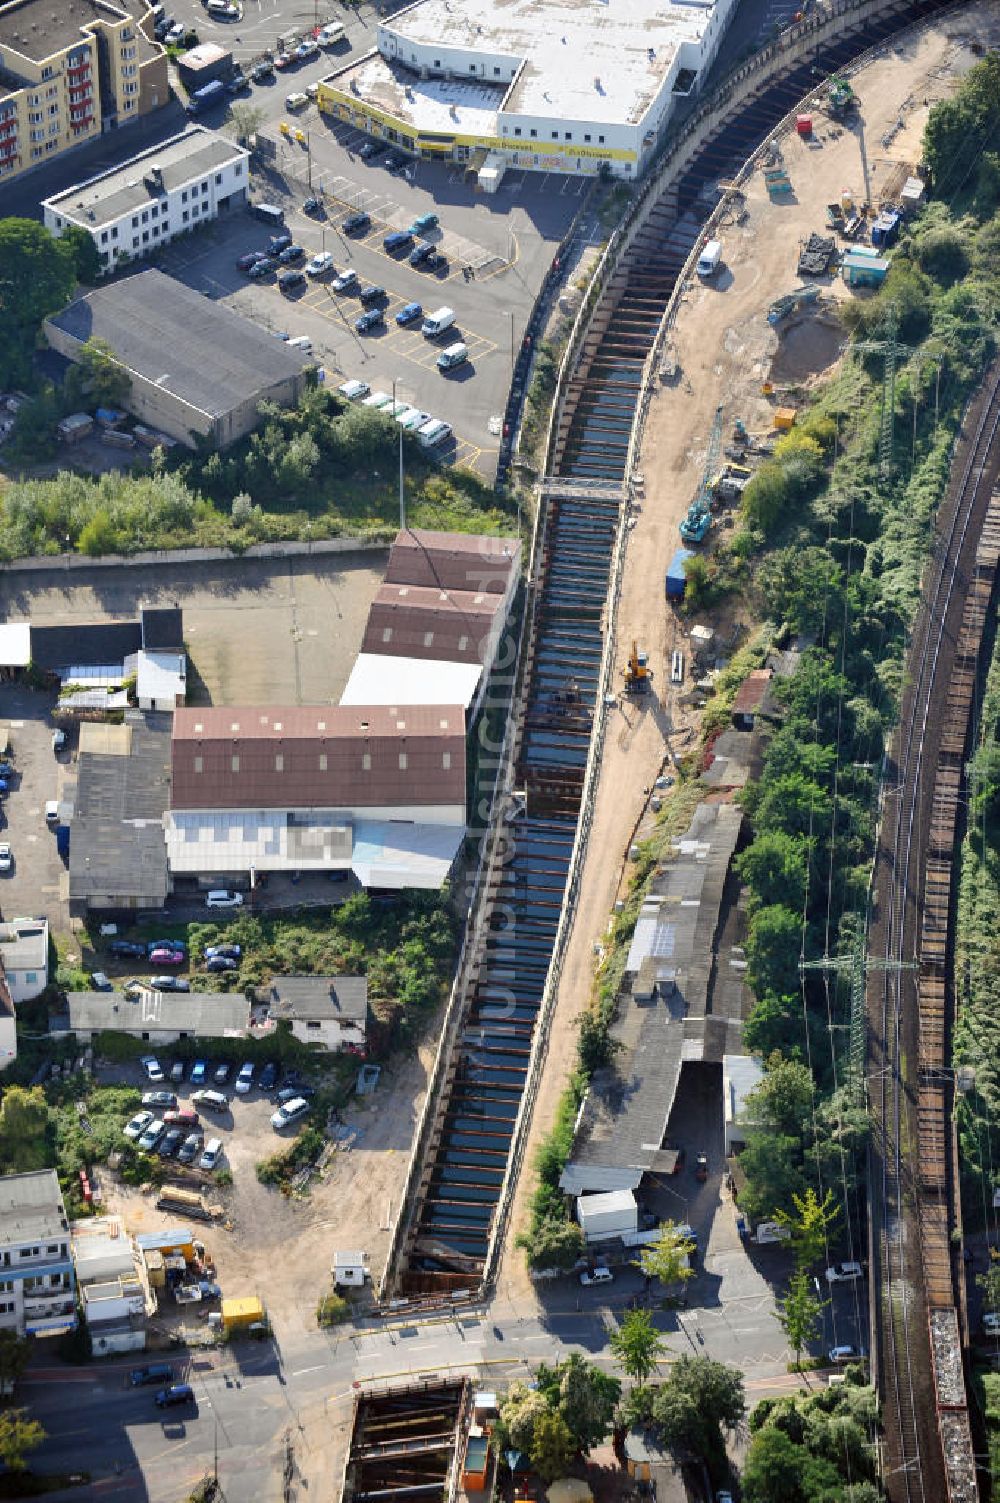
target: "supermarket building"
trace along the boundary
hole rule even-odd
[[[606,171],[619,178],[638,179],[652,156],[679,99],[698,91],[739,0],[481,0],[421,0],[377,26],[377,48],[320,82],[319,109],[419,156],[464,162],[478,173],[482,188],[494,190],[507,167],[588,175]]]

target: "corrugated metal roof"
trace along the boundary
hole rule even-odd
[[[416,706],[332,706],[262,709],[251,707],[180,709],[173,718],[171,807],[175,809],[337,809],[447,805],[465,805],[464,711],[460,705],[422,705]]]
[[[501,614],[503,597],[497,593],[439,590],[410,585],[383,584],[371,606],[361,649],[365,653],[480,664],[492,659],[492,638],[497,617]]]
[[[516,539],[472,534],[442,532],[420,529],[408,529],[398,534],[391,550],[385,574],[386,583],[409,584],[450,590],[483,591],[504,594],[512,576],[520,567],[520,544]]]
[[[739,689],[733,702],[732,711],[734,715],[756,714],[760,709],[770,685],[772,674],[770,669],[758,669],[748,674]]]

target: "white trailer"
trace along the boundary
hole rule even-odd
[[[638,1231],[638,1209],[632,1190],[624,1190],[578,1196],[576,1206],[576,1215],[585,1239],[588,1244],[621,1238]]]

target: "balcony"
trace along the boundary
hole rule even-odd
[[[71,106],[79,106],[91,101],[93,96],[92,85],[88,85],[83,89],[70,89],[69,96]]]
[[[19,154],[19,144],[16,138],[8,141],[0,142],[0,162],[5,163],[10,161]]]
[[[15,115],[0,122],[0,141],[9,138],[12,132],[16,134],[17,128],[17,119]]]

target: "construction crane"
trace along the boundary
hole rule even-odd
[[[697,493],[680,525],[680,534],[683,542],[698,543],[703,541],[711,527],[711,512],[712,482],[717,472],[721,450],[723,418],[723,404],[717,407],[710,436],[702,479]]]
[[[648,665],[648,655],[644,652],[640,652],[637,642],[633,640],[631,651],[623,672],[625,683],[625,690],[627,694],[646,694],[649,690],[652,673]]]

